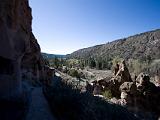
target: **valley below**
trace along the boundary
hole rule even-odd
[[[32,9],[30,8],[28,0],[1,0],[0,5],[0,120],[159,120],[160,118],[160,36],[160,29],[150,31],[110,42],[104,44],[78,50],[68,55],[63,55],[44,53],[41,52],[41,47],[38,42],[32,31]]]

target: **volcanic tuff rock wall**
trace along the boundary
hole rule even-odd
[[[26,71],[30,70],[34,75],[38,76],[37,80],[39,77],[36,71],[41,72],[41,76],[43,72],[44,61],[40,53],[40,47],[32,32],[32,28],[31,27],[32,21],[31,8],[29,7],[28,0],[1,0],[0,3],[0,98],[4,98],[17,97],[21,95],[22,89],[22,71]]]

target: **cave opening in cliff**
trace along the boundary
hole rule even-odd
[[[13,61],[11,60],[0,56],[0,74],[13,74],[14,67],[13,66]]]

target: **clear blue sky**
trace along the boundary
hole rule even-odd
[[[117,39],[122,38],[139,33],[156,29],[160,28],[160,0],[30,0],[30,5],[32,9],[33,21],[33,31],[41,47],[42,52],[57,54],[67,54],[72,52],[81,48],[87,47],[99,44],[107,43],[108,41],[112,41]]]

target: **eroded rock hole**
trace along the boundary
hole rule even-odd
[[[13,65],[13,61],[11,60],[0,56],[0,74],[13,74],[14,69]]]

